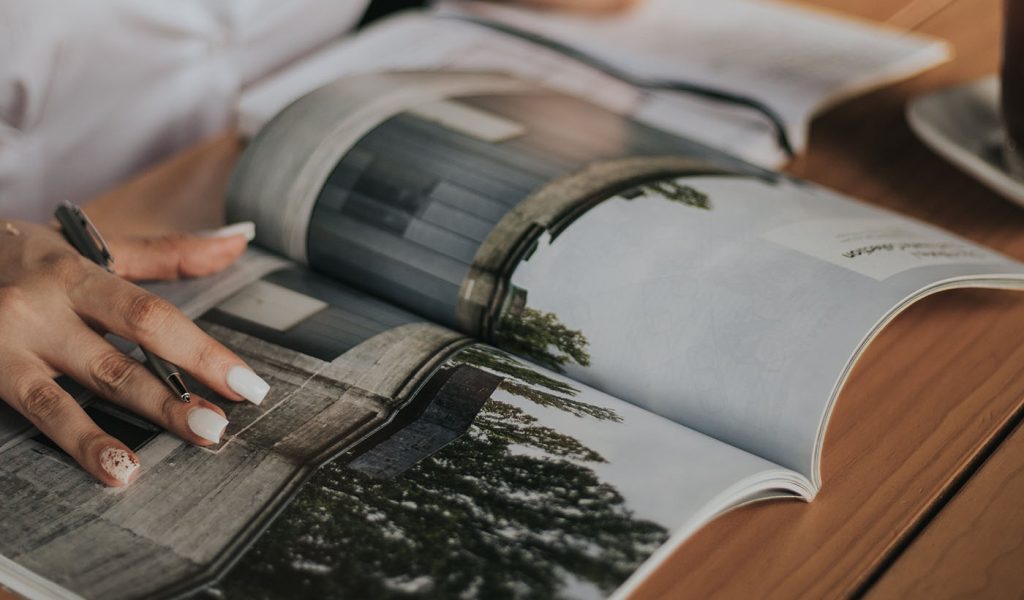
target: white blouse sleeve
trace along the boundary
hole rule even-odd
[[[239,89],[350,28],[363,12],[366,0],[176,0],[172,2],[139,2],[135,0],[93,0],[85,3],[60,0],[0,0],[0,151],[0,218],[48,219],[54,206],[62,200],[85,201],[165,156],[231,125]]]
[[[251,84],[273,71],[302,56],[354,26],[366,9],[369,0],[290,0],[286,2],[279,0],[219,0],[228,37],[225,41],[236,52],[238,72],[244,86]]]
[[[60,36],[59,25],[56,20],[47,18],[50,11],[55,8],[54,3],[45,0],[35,3],[0,0],[0,68],[0,217],[32,218],[40,216],[40,211],[17,200],[21,198],[34,199],[39,171],[32,166],[39,162],[32,147],[25,142],[26,132],[39,120],[52,71],[50,67],[54,61]]]

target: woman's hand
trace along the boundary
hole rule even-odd
[[[0,396],[102,483],[112,486],[123,486],[138,474],[139,460],[125,445],[99,428],[53,378],[59,374],[68,375],[100,396],[200,446],[218,442],[227,422],[220,407],[194,395],[191,403],[184,403],[141,363],[119,352],[101,334],[108,331],[133,341],[177,365],[226,399],[261,402],[269,387],[240,358],[205,333],[169,303],[125,280],[170,279],[207,275],[229,266],[244,252],[247,242],[245,234],[211,237],[178,234],[156,238],[108,239],[116,275],[80,256],[56,230],[34,224],[0,221]]]

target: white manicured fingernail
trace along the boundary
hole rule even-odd
[[[103,450],[100,455],[101,467],[109,474],[122,483],[126,484],[131,480],[133,475],[140,466],[138,460],[128,452],[120,448],[114,447],[108,447]]]
[[[236,235],[244,235],[247,240],[251,242],[255,237],[255,224],[251,221],[244,221],[225,226],[219,229],[202,231],[195,233],[201,237],[208,237],[217,238],[230,237]]]
[[[240,395],[253,404],[258,405],[262,403],[270,388],[269,384],[261,378],[254,371],[242,366],[232,366],[227,373],[227,384],[232,390]]]
[[[194,409],[188,413],[187,419],[189,427],[195,434],[207,440],[218,443],[228,423],[228,420],[216,412],[206,408],[199,407]]]

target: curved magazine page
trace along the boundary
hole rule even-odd
[[[271,383],[271,393],[261,405],[227,402],[190,380],[192,391],[221,405],[231,420],[223,439],[213,447],[195,447],[98,399],[85,403],[93,418],[135,448],[144,468],[128,488],[104,489],[40,435],[21,439],[0,451],[0,476],[5,492],[0,505],[0,580],[31,596],[122,598],[179,597],[215,583],[214,592],[230,598],[259,597],[400,595],[404,597],[525,593],[532,596],[600,597],[612,592],[663,544],[734,505],[775,494],[811,496],[810,483],[792,472],[587,387],[445,329],[294,265],[273,265],[256,252],[209,288],[197,280],[158,286],[167,297],[189,301],[201,327],[236,352]],[[238,287],[242,271],[258,277]]]
[[[390,430],[320,469],[245,556],[213,588],[225,597],[499,597],[509,595],[532,597],[601,598],[611,593],[655,553],[671,539],[673,547],[714,516],[752,498],[810,493],[808,482],[795,474],[550,372],[535,368],[485,345],[473,345],[453,355],[421,390],[459,407],[430,405],[411,424],[399,414]],[[452,422],[466,423],[465,410],[477,411],[463,433],[433,454],[414,463],[408,457],[439,438],[448,439]],[[448,397],[431,388],[483,389],[491,395],[483,401]]]
[[[399,76],[362,76],[320,88],[284,109],[275,119],[274,126],[263,129],[240,160],[229,187],[226,204],[228,220],[251,220],[256,223],[257,243],[267,249],[305,263],[307,230],[315,201],[324,181],[354,144],[383,121],[408,107],[427,105],[453,95],[480,93],[497,93],[527,89],[527,84],[505,77],[482,74],[449,74],[442,77],[420,73],[410,73]],[[401,85],[396,84],[395,77],[400,77]]]
[[[926,291],[954,285],[1024,287],[1024,265],[929,226],[846,199],[813,186],[782,180],[773,183],[729,176],[693,176],[647,185],[612,197],[583,214],[555,236],[543,235],[532,252],[511,274],[509,296],[494,334],[498,344],[548,366],[560,366],[568,375],[666,417],[804,474],[818,485],[821,444],[837,390],[865,341],[889,315]]]
[[[820,486],[821,455],[823,451],[828,422],[839,394],[858,360],[871,342],[897,316],[916,302],[928,296],[945,291],[968,288],[991,289],[1001,289],[1015,291],[1024,291],[1024,282],[1020,273],[1010,273],[1002,274],[989,274],[962,276],[936,282],[912,294],[895,306],[891,311],[878,321],[872,329],[864,336],[837,382],[823,417],[813,459],[814,486]]]
[[[229,186],[227,209],[229,220],[255,220],[257,243],[423,315],[434,322],[477,334],[467,321],[477,309],[460,305],[460,294],[471,296],[471,304],[490,301],[480,297],[482,288],[464,289],[472,269],[499,270],[499,264],[482,265],[478,251],[485,251],[496,264],[528,238],[532,222],[550,225],[614,189],[659,176],[683,173],[732,172],[771,179],[774,175],[700,145],[629,120],[579,99],[520,84],[505,77],[475,74],[395,73],[345,78],[312,93],[288,107],[260,132],[243,156]],[[570,188],[548,193],[528,215],[514,210],[524,198],[565,177]],[[508,221],[500,234],[513,239],[493,241],[494,250],[481,247],[500,221]]]
[[[496,344],[589,385],[796,471],[818,483],[818,460],[827,417],[840,382],[867,335],[904,300],[950,278],[978,284],[990,276],[1019,282],[1022,265],[934,228],[744,164],[696,144],[650,128],[575,98],[538,90],[501,90],[406,106],[339,151],[340,160],[304,201],[313,205],[306,242],[310,266],[435,321]],[[264,130],[235,179],[238,191],[290,150],[286,120],[274,120]],[[365,78],[351,78],[295,103],[295,113],[353,97]],[[402,87],[443,75],[373,75],[373,85]],[[243,208],[236,218],[252,218]]]

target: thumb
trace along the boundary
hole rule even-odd
[[[171,280],[186,277],[197,277],[213,274],[231,265],[243,254],[251,237],[251,224],[242,231],[234,226],[208,233],[192,234],[176,233],[153,237],[127,237],[108,239],[108,244],[113,260],[112,266],[117,274],[131,281],[146,280]]]

